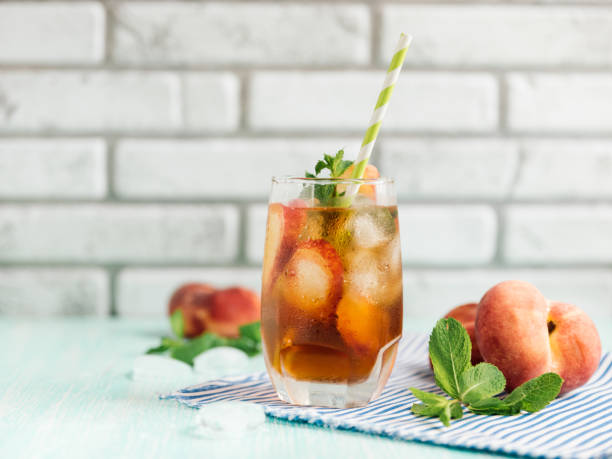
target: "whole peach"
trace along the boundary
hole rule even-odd
[[[548,320],[549,339],[552,356],[552,370],[564,377],[563,393],[581,386],[587,382],[597,368],[601,357],[601,342],[595,326],[591,319],[579,308],[571,304],[552,301],[550,305]]]
[[[215,288],[209,285],[200,283],[188,283],[177,289],[173,294],[169,302],[169,315],[173,314],[175,310],[179,309],[182,311],[184,324],[184,335],[187,337],[194,337],[199,335],[206,329],[205,319],[207,314],[205,310],[209,296],[215,292]]]
[[[206,330],[227,337],[239,337],[239,326],[260,320],[260,297],[256,292],[242,287],[231,287],[223,290],[218,290],[208,297],[206,308],[206,315],[204,321],[206,326]]]
[[[561,392],[567,392],[585,383],[591,376],[597,367],[601,354],[601,343],[595,326],[589,317],[576,306],[548,301],[537,288],[527,282],[512,280],[497,284],[485,293],[478,306],[475,324],[476,339],[484,360],[497,366],[507,379],[507,390],[511,390],[530,379],[551,371],[557,372],[564,380]]]

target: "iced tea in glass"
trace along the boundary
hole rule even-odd
[[[315,179],[283,177],[274,178],[268,214],[262,281],[262,330],[265,358],[268,372],[280,398],[290,403],[345,408],[365,405],[381,392],[392,370],[402,329],[402,269],[397,211],[393,182],[389,179]],[[322,199],[330,190],[343,198]]]

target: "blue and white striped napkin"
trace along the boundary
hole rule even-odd
[[[287,420],[305,422],[317,425],[357,431],[400,439],[418,441],[450,446],[539,457],[556,458],[612,457],[612,357],[609,352],[604,355],[596,372],[588,384],[556,400],[540,412],[509,417],[499,416],[480,416],[465,412],[463,419],[452,421],[451,427],[446,428],[436,419],[414,416],[409,408],[417,399],[409,392],[408,386],[441,393],[434,382],[432,373],[427,363],[427,335],[409,335],[402,339],[394,371],[385,389],[379,398],[362,408],[344,409],[293,406],[279,400],[265,372],[248,376],[213,381],[183,389],[162,397],[176,400],[195,408],[208,403],[232,400],[249,401],[264,405],[267,415]]]

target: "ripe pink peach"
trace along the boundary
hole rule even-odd
[[[590,318],[576,306],[546,299],[537,288],[526,282],[514,280],[503,282],[492,287],[483,297],[478,305],[475,324],[476,339],[484,360],[497,366],[503,373],[507,381],[507,390],[511,390],[530,379],[547,372],[557,372],[564,380],[561,393],[570,391],[586,383],[597,368],[601,355],[601,343],[596,327]]]
[[[209,331],[227,337],[237,337],[239,333],[239,326],[259,320],[260,316],[260,298],[254,291],[240,287],[232,287],[221,290],[217,290],[209,285],[198,283],[190,283],[182,286],[174,292],[169,303],[169,315],[179,308],[183,314],[185,337],[190,338],[198,336],[204,332]]]

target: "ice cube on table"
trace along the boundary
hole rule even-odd
[[[193,379],[193,372],[190,366],[183,362],[169,357],[156,355],[143,355],[136,358],[133,365],[132,374],[133,381],[165,381],[169,382],[176,381],[189,381]]]
[[[197,356],[194,360],[194,369],[197,374],[210,379],[241,374],[248,372],[249,364],[249,358],[243,351],[231,347],[224,346],[211,349]]]
[[[201,406],[196,420],[198,428],[198,431],[201,435],[213,438],[234,437],[240,437],[255,430],[265,423],[265,414],[262,406],[253,403],[233,401],[224,401]]]

